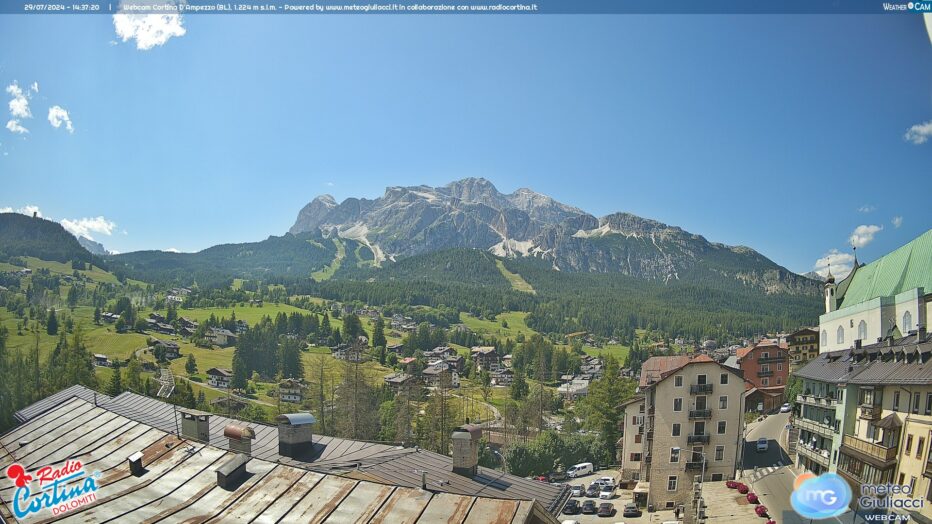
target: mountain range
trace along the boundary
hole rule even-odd
[[[710,242],[702,236],[652,220],[621,212],[599,217],[524,187],[508,195],[499,192],[491,182],[482,178],[467,178],[442,186],[388,187],[380,199],[348,198],[339,203],[330,195],[318,196],[301,209],[289,234],[313,233],[356,241],[370,249],[376,266],[410,257],[452,248],[479,249],[504,258],[531,258],[546,261],[553,270],[565,272],[618,273],[636,278],[666,282],[677,280],[698,281],[709,279],[734,281],[755,287],[767,293],[818,294],[818,283],[813,279],[798,275],[777,264],[750,248]]]

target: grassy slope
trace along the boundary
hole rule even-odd
[[[496,265],[501,273],[509,282],[514,290],[535,294],[537,293],[532,286],[519,274],[509,271],[501,260],[496,259]]]
[[[335,237],[332,240],[336,247],[336,254],[332,262],[320,270],[312,273],[311,276],[314,280],[319,281],[327,280],[331,278],[341,266],[346,254],[346,249],[344,243],[339,238]]]
[[[498,315],[494,321],[479,319],[467,313],[461,313],[460,318],[461,322],[471,330],[479,334],[489,336],[494,336],[501,339],[510,338],[514,339],[520,333],[529,336],[537,332],[526,325],[525,320],[527,316],[527,312],[507,312]],[[501,325],[503,320],[507,322],[508,327],[506,328]]]

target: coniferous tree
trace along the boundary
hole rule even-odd
[[[384,347],[388,344],[384,333],[384,326],[385,328],[384,319],[380,316],[376,319],[373,331],[372,342],[372,347]],[[382,363],[384,364],[384,360]]]
[[[196,374],[198,370],[196,360],[193,353],[189,353],[187,360],[185,364],[185,369],[189,376],[190,375]]]
[[[46,331],[48,335],[53,335],[53,336],[58,334],[58,320],[54,308],[50,308],[48,314],[46,322]]]
[[[110,397],[115,397],[122,393],[123,389],[121,377],[120,365],[114,362],[112,369],[111,377],[107,387],[106,392]]]

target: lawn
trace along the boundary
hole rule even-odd
[[[501,260],[496,259],[496,265],[501,273],[511,285],[512,289],[533,294],[537,293],[530,284],[519,274],[511,272],[506,268]]]
[[[341,266],[343,260],[346,254],[345,246],[339,238],[335,237],[332,238],[337,250],[333,261],[322,269],[318,271],[312,272],[311,277],[317,282],[330,279]]]
[[[255,306],[245,305],[244,307],[228,308],[204,308],[178,309],[178,315],[201,322],[208,319],[212,314],[219,318],[224,317],[229,319],[235,310],[237,319],[246,321],[250,325],[256,324],[262,317],[267,316],[274,318],[280,311],[289,314],[297,312],[307,315],[308,311],[290,305],[265,302],[262,306]]]
[[[498,315],[494,321],[486,320],[477,318],[467,313],[461,313],[460,318],[461,322],[474,332],[481,335],[494,336],[500,339],[510,338],[514,339],[519,334],[524,334],[526,337],[537,333],[524,323],[528,312],[506,312]],[[506,328],[502,324],[503,321],[508,324]]]
[[[623,364],[630,350],[630,347],[619,344],[606,344],[600,348],[589,346],[584,346],[583,351],[587,354],[593,356],[614,356],[618,362]]]

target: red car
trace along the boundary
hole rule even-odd
[[[746,494],[750,491],[749,490],[748,486],[742,483],[737,484],[737,489],[740,494]]]
[[[749,503],[756,504],[760,504],[759,499],[757,495],[752,492],[747,494],[747,499]]]
[[[726,480],[726,487],[730,489],[735,489],[738,487],[739,483],[736,481],[732,480],[728,480],[727,482]]]
[[[766,517],[770,516],[768,514],[767,507],[762,505],[758,505],[755,509],[756,514],[760,517]]]
[[[542,476],[538,476],[534,477],[534,480],[536,480],[540,482],[549,483],[549,480],[547,476],[546,476],[540,475]]]

